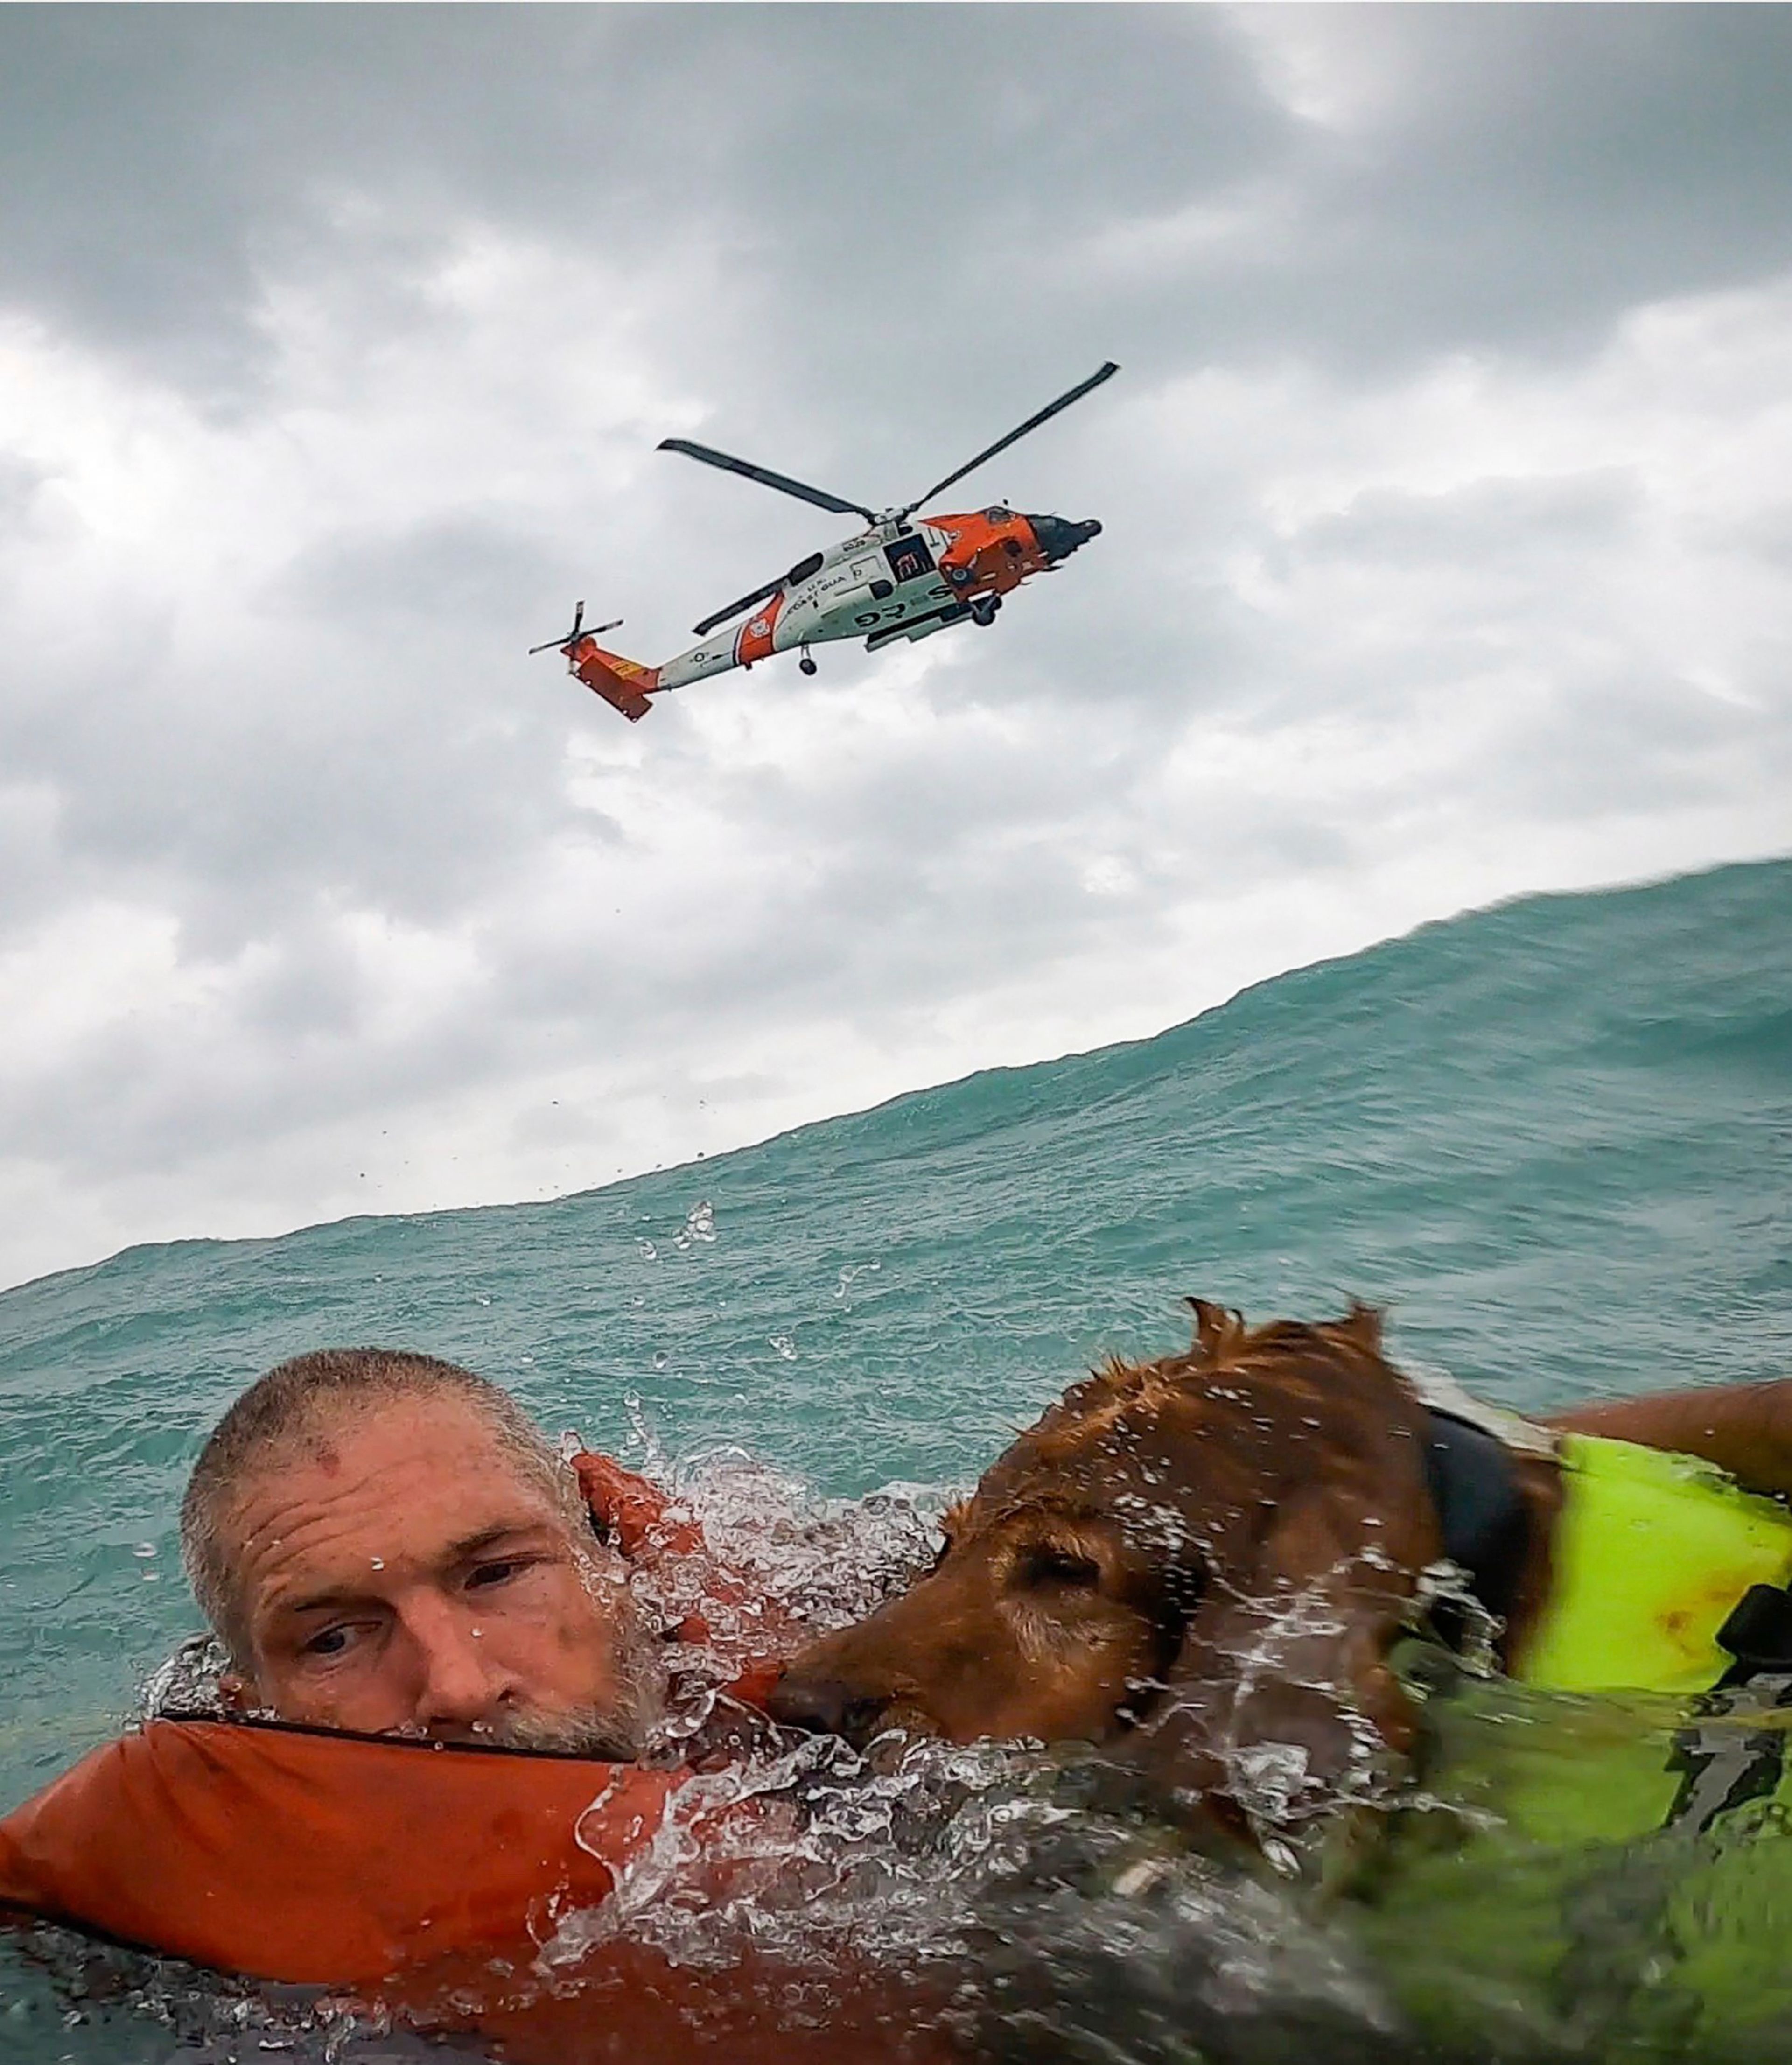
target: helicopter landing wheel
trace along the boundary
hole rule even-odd
[[[970,612],[975,623],[986,628],[992,624],[1000,604],[999,597],[991,596],[974,600],[970,606]]]
[[[799,669],[805,676],[813,677],[817,672],[817,662],[805,651],[799,659]]]

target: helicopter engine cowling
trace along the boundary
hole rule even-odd
[[[1026,520],[1031,527],[1047,565],[1055,565],[1101,533],[1103,526],[1096,519],[1079,522],[1051,515],[1028,515]]]

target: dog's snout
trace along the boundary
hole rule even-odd
[[[781,1724],[814,1733],[835,1734],[860,1742],[874,1731],[877,1720],[888,1703],[886,1695],[872,1695],[840,1678],[791,1671],[778,1683],[768,1702],[768,1711]]]

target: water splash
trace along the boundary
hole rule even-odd
[[[856,1957],[908,1969],[963,1961],[982,1892],[1023,1861],[1032,1836],[1062,1820],[1068,1811],[1050,1798],[1051,1776],[1036,1757],[1009,1746],[888,1741],[862,1755],[835,1738],[794,1738],[726,1768],[694,1776],[673,1794],[652,1839],[623,1871],[611,1894],[596,1907],[563,1914],[539,1954],[543,1974],[564,1974],[612,1943],[649,1944],[676,1966],[722,1970],[738,1961],[743,1944],[793,1965],[824,1966],[849,1942]]]
[[[225,1709],[221,1681],[230,1664],[228,1652],[215,1636],[205,1633],[187,1639],[148,1676],[139,1690],[137,1703],[139,1721],[161,1719],[208,1719],[219,1717]]]

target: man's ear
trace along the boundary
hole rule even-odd
[[[218,1681],[218,1691],[220,1706],[227,1712],[239,1713],[248,1711],[259,1703],[254,1687],[244,1675],[233,1667],[221,1674]]]

